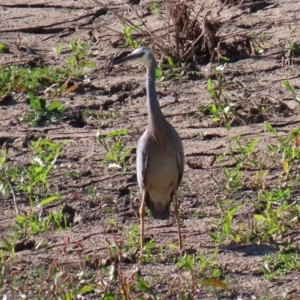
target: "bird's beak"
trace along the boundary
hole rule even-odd
[[[135,60],[142,57],[144,54],[143,52],[139,52],[139,53],[130,54],[125,57],[120,59],[113,62],[113,65],[115,65],[125,62],[132,60]]]

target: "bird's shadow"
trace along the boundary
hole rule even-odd
[[[278,250],[276,247],[265,244],[259,244],[261,245],[253,244],[250,244],[246,245],[236,245],[224,246],[219,248],[220,250],[242,253],[245,255],[243,256],[262,256],[278,252]]]

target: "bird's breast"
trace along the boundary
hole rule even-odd
[[[178,175],[179,171],[176,156],[170,155],[165,156],[161,155],[152,156],[150,155],[145,174],[145,188],[149,193],[151,198],[161,202],[169,201],[172,193],[177,189],[178,181]]]

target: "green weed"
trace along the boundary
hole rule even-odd
[[[166,58],[166,62],[164,63],[160,63],[158,67],[156,69],[156,76],[159,82],[166,81],[164,80],[169,80],[173,78],[178,78],[183,76],[184,71],[182,71],[179,73],[176,68],[176,65],[172,57],[171,56],[167,56]]]
[[[228,168],[224,166],[222,166],[223,158],[224,160],[224,154],[223,156],[222,154],[218,156],[217,161],[220,164],[223,171],[224,177],[225,175],[226,182],[225,186],[227,190],[233,191],[237,191],[241,189],[244,185],[244,183],[243,179],[244,173],[241,169],[242,165],[242,162],[238,162],[234,168]]]
[[[226,66],[226,63],[222,66],[216,67],[215,69],[216,83],[210,77],[207,82],[208,90],[213,100],[213,104],[209,106],[199,106],[198,109],[205,114],[212,115],[212,121],[220,125],[225,125],[228,130],[229,130],[234,119],[236,114],[235,108],[233,103],[229,101],[229,100],[225,93],[225,90],[229,83],[225,78],[223,71]],[[241,82],[236,82],[234,83],[240,86],[243,86]]]
[[[217,227],[210,235],[215,242],[222,245],[233,242],[238,244],[245,241],[245,237],[243,232],[244,228],[243,224],[240,224],[237,228],[233,229],[234,221],[234,217],[237,212],[244,206],[235,204],[233,200],[226,200],[226,201],[216,198],[217,204],[221,212],[221,216],[216,220],[215,218],[214,223]]]
[[[69,71],[60,68],[50,67],[46,67],[42,66],[33,68],[32,69],[23,67],[12,66],[6,68],[0,65],[0,97],[9,92],[24,92],[33,91],[37,92],[48,87],[52,85],[61,85],[66,80],[69,75]]]
[[[245,146],[243,142],[246,138],[245,136],[235,136],[230,139],[229,144],[231,152],[230,154],[235,158],[239,167],[248,168],[256,168],[258,167],[263,169],[266,168],[266,164],[263,163],[256,153],[256,147],[258,144],[260,140],[259,136],[254,138],[248,143]]]
[[[125,136],[130,132],[127,130],[123,129],[121,130],[117,130],[110,133],[104,136],[100,134],[98,130],[96,138],[99,143],[106,151],[106,157],[102,160],[105,162],[116,164],[116,167],[124,167],[128,166],[128,157],[131,152],[131,149],[125,149],[124,146],[121,136]],[[108,142],[111,138],[112,139],[116,141],[110,146]]]
[[[84,68],[91,68],[95,66],[95,62],[90,61],[87,59],[90,55],[90,50],[91,50],[90,46],[88,42],[79,42],[75,39],[73,39],[71,45],[72,54],[68,59],[68,69],[69,77],[74,76],[81,79],[85,76],[82,70]]]
[[[291,190],[289,187],[284,189],[274,189],[269,191],[267,190],[259,194],[259,198],[257,203],[254,203],[257,213],[254,214],[254,218],[256,219],[256,234],[261,242],[273,242],[279,239],[279,240],[290,230],[293,223],[297,222],[298,218],[297,217],[300,207],[298,203],[290,202],[291,194]]]
[[[264,277],[269,280],[280,279],[282,279],[284,275],[294,270],[297,271],[300,269],[300,257],[299,253],[279,253],[281,252],[274,254],[269,254],[264,257],[264,268],[263,266],[264,273]]]
[[[0,97],[8,94],[12,92],[32,92],[36,93],[43,90],[51,90],[55,89],[55,93],[59,94],[66,89],[67,84],[71,79],[73,77],[81,79],[83,78],[85,74],[83,68],[90,68],[95,66],[94,62],[88,60],[92,46],[91,48],[87,42],[80,43],[74,39],[70,45],[72,53],[67,62],[68,66],[67,68],[61,68],[42,65],[42,62],[33,68],[29,68],[14,66],[6,67],[0,66]],[[57,44],[55,51],[58,55],[62,52],[61,44]]]
[[[0,41],[0,52],[8,53],[9,51],[9,47],[7,45]]]
[[[176,265],[180,268],[179,273],[181,277],[181,282],[176,284],[180,287],[178,292],[182,299],[195,299],[200,296],[199,291],[199,287],[202,286],[212,289],[220,288],[226,292],[230,292],[230,290],[226,284],[218,278],[221,278],[223,273],[221,265],[217,264],[217,259],[218,249],[217,247],[212,255],[208,255],[205,253],[198,255],[193,255],[187,254],[180,258]],[[184,271],[185,273],[181,272]]]
[[[160,4],[156,2],[153,2],[149,4],[149,8],[154,11],[159,15],[163,14],[162,13],[162,8]]]
[[[131,27],[127,26],[124,26],[124,31],[123,31],[125,39],[127,44],[126,43],[125,47],[131,47],[133,49],[139,48],[142,43],[136,40],[132,35],[134,32],[138,30],[141,26],[142,25],[132,25]]]
[[[300,105],[300,97],[298,97],[296,92],[294,88],[290,83],[288,80],[284,80],[286,81],[283,81],[283,85],[292,95],[295,101]]]
[[[28,166],[9,168],[6,164],[6,151],[0,156],[2,173],[0,175],[0,185],[2,188],[2,193],[9,189],[12,189],[14,197],[14,201],[17,202],[15,194],[15,190],[19,193],[28,201],[29,207],[29,211],[25,214],[17,214],[15,228],[18,238],[25,237],[30,233],[36,234],[49,228],[51,224],[55,224],[60,228],[63,221],[63,217],[61,212],[49,214],[45,220],[39,215],[39,209],[52,202],[61,199],[60,194],[49,194],[49,189],[50,185],[48,178],[55,164],[58,157],[61,153],[63,144],[59,143],[55,143],[41,138],[30,144],[30,149],[32,152],[32,161]],[[16,212],[18,213],[17,204],[16,202]],[[16,188],[11,188],[13,184]]]
[[[66,109],[59,100],[56,100],[52,102],[48,105],[46,103],[46,99],[42,98],[37,98],[33,93],[29,92],[28,95],[30,100],[30,104],[31,110],[25,114],[25,116],[21,118],[21,121],[27,122],[31,122],[31,125],[36,127],[40,125],[45,122],[53,122],[62,117],[65,110]]]

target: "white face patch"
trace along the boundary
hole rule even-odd
[[[137,54],[141,52],[143,52],[143,55],[139,58],[135,59],[138,61],[142,63],[148,67],[149,67],[150,63],[150,61],[151,53],[149,49],[145,47],[141,47],[136,49],[131,53],[133,54]]]

